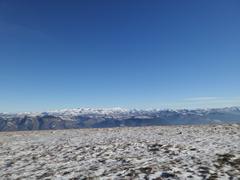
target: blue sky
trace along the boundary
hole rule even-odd
[[[157,108],[196,108],[233,106],[240,106],[240,0],[203,0],[199,1],[191,0],[153,0],[149,1],[137,0],[98,0],[62,1],[50,0],[46,1],[16,0],[0,0],[0,112],[31,111],[40,111],[64,108],[89,107]]]

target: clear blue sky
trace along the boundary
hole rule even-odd
[[[178,108],[219,107],[240,105],[240,0],[234,0],[149,0],[58,0],[45,0],[41,1],[23,0],[0,0],[0,111],[40,111],[63,108],[88,107],[114,107],[137,108]]]

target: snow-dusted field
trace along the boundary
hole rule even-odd
[[[67,130],[20,132],[0,132],[0,179],[106,179],[240,179],[240,125],[207,125],[205,126],[173,126],[151,127],[120,128],[102,129],[89,129]]]

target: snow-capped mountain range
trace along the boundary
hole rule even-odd
[[[97,108],[85,108],[67,109],[44,112],[5,113],[0,113],[0,131],[17,130],[31,130],[54,129],[77,128],[92,128],[109,127],[132,126],[162,125],[196,124],[221,123],[240,123],[240,107],[227,107],[225,108],[203,109],[187,110],[189,109],[171,110],[169,109],[165,110],[153,109],[149,110],[131,109],[131,110],[119,108],[107,108],[103,109]]]

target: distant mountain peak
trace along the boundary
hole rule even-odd
[[[140,109],[107,108],[83,108],[65,109],[52,111],[42,112],[41,113],[37,112],[9,113],[0,113],[0,131],[13,130],[30,130],[53,129],[75,128],[104,127],[138,126],[159,125],[169,125],[192,124],[226,123],[240,123],[240,107],[227,107],[225,108],[199,109],[192,110],[188,109],[173,110],[169,109],[165,110],[151,109],[146,110]]]

